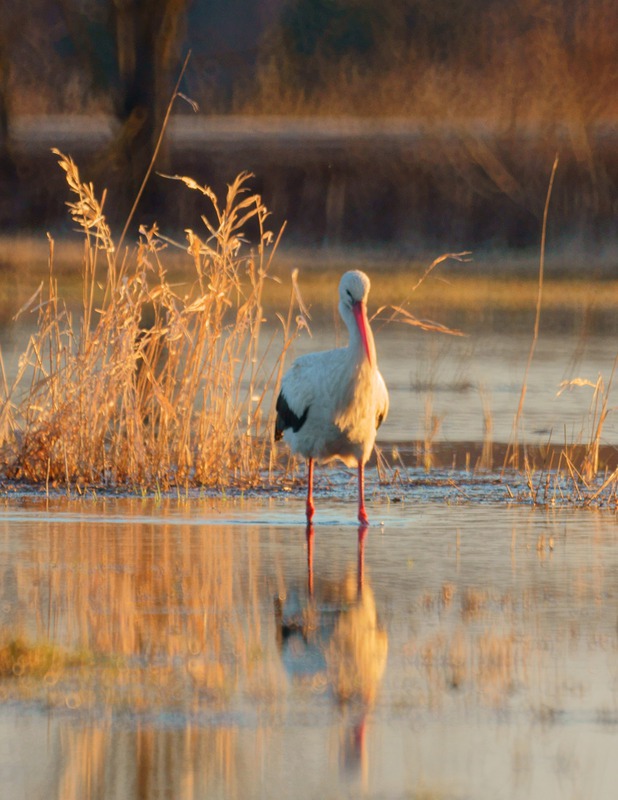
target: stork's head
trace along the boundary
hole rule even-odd
[[[351,311],[355,320],[368,361],[372,364],[371,352],[368,337],[369,322],[367,318],[366,303],[370,287],[370,280],[366,274],[357,270],[347,272],[342,276],[339,287],[339,293],[340,301],[339,305],[342,316],[346,319]]]
[[[345,272],[340,281],[339,289],[340,303],[345,306],[352,308],[354,304],[362,302],[366,303],[370,288],[370,281],[367,275],[363,272],[356,270]]]

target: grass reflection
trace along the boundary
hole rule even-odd
[[[259,720],[254,756],[259,762],[269,750],[272,730],[288,712],[290,697],[312,699],[341,716],[337,735],[338,769],[367,776],[366,731],[385,669],[388,644],[386,631],[379,625],[374,593],[363,571],[363,538],[359,539],[358,564],[344,569],[340,578],[290,579],[277,564],[263,564],[264,540],[257,528],[168,523],[162,523],[76,519],[74,525],[47,520],[27,526],[17,538],[8,521],[0,527],[0,539],[9,545],[0,579],[0,591],[16,600],[3,608],[3,632],[0,649],[0,693],[3,703],[28,703],[47,714],[61,734],[52,738],[63,754],[53,760],[53,796],[93,798],[114,796],[120,786],[132,796],[151,797],[168,785],[173,797],[195,797],[210,792],[247,797],[248,777],[238,766],[238,751],[246,752],[243,729]],[[300,596],[298,619],[283,600],[273,608],[273,598]],[[304,638],[306,648],[300,656],[297,640]],[[62,724],[67,712],[73,724]]]
[[[29,752],[38,735],[41,753],[32,771],[10,785],[12,796],[38,797],[28,781],[46,783],[46,797],[258,797],[267,785],[282,797],[295,780],[301,797],[400,794],[452,797],[460,781],[464,795],[476,796],[465,768],[473,754],[487,772],[497,765],[496,748],[509,760],[522,752],[529,760],[531,781],[546,765],[542,750],[550,738],[584,740],[583,729],[615,735],[616,575],[616,528],[606,515],[481,506],[422,505],[414,515],[393,512],[391,525],[355,536],[351,529],[325,523],[311,530],[225,521],[221,503],[196,518],[196,506],[162,502],[150,516],[153,505],[130,500],[100,515],[66,514],[70,501],[36,514],[6,514],[0,521],[0,610],[2,626],[0,665],[0,743],[14,738]],[[17,737],[5,720],[15,712]],[[242,507],[245,519],[256,505]],[[400,773],[402,753],[408,772]]]
[[[256,585],[261,566],[256,534],[249,532],[242,542],[243,558],[238,551],[239,543],[229,527],[211,529],[206,536],[198,526],[140,524],[96,525],[84,520],[72,526],[49,524],[24,541],[17,563],[3,572],[2,584],[12,583],[17,601],[5,608],[1,673],[15,676],[7,691],[12,695],[32,694],[50,705],[78,704],[84,708],[102,705],[141,711],[172,707],[190,711],[224,706],[241,685],[249,691],[272,683],[265,642],[275,637],[273,631],[263,631]]]
[[[295,617],[283,603],[285,580],[281,575],[275,615],[264,615],[264,580],[257,529],[239,531],[230,524],[203,529],[198,525],[77,521],[69,526],[63,522],[40,523],[19,544],[19,550],[0,578],[1,594],[14,599],[4,604],[0,673],[5,697],[34,699],[47,705],[88,708],[106,707],[140,713],[174,709],[189,713],[223,710],[238,702],[238,697],[267,703],[273,711],[285,693],[285,655],[296,633],[316,648],[320,669],[313,670],[315,685],[328,686],[335,701],[342,703],[357,701],[371,707],[386,663],[387,636],[378,626],[374,593],[363,577],[361,537],[356,574],[347,571],[341,581],[320,579],[314,589],[311,556],[303,606]],[[266,586],[271,586],[274,579],[270,570]]]

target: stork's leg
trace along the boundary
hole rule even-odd
[[[365,539],[367,532],[367,524],[360,523],[358,530],[358,549],[357,572],[357,592],[359,600],[362,596],[364,581],[364,553]]]
[[[369,522],[365,507],[364,492],[364,464],[359,460],[358,467],[359,499],[359,503],[358,518],[361,525],[368,525]]]
[[[313,548],[314,532],[312,523],[308,521],[306,529],[307,555],[307,576],[308,594],[311,599],[313,596]]]
[[[309,458],[307,464],[307,492],[306,511],[307,521],[310,522],[314,515],[315,510],[313,500],[313,458]]]

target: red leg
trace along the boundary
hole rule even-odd
[[[368,525],[369,522],[365,507],[364,494],[364,464],[359,460],[358,467],[359,499],[359,507],[358,516],[359,522],[363,525]]]
[[[364,584],[364,551],[365,539],[367,531],[367,525],[363,524],[360,524],[358,530],[358,550],[357,573],[357,593],[359,598],[361,598]]]
[[[306,528],[307,554],[307,561],[308,593],[310,598],[313,598],[313,543],[314,533],[312,524],[309,522]]]
[[[307,464],[307,492],[306,511],[307,521],[310,522],[314,515],[315,510],[313,500],[313,459],[309,457]]]

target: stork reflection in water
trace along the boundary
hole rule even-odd
[[[359,767],[365,777],[367,769],[367,756],[365,742],[368,715],[373,707],[386,665],[388,646],[388,636],[378,623],[374,593],[365,577],[364,550],[368,528],[363,524],[359,526],[356,570],[347,571],[343,579],[338,581],[314,579],[314,529],[310,522],[306,529],[307,553],[307,581],[305,590],[296,589],[275,598],[275,614],[278,645],[283,663],[291,680],[318,686],[327,684],[334,701],[341,707],[346,721],[342,729],[342,760],[346,769]]]

